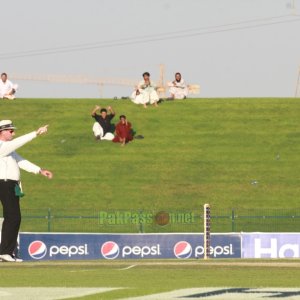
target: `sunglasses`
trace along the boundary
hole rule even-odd
[[[9,131],[11,133],[15,132],[14,131],[14,129],[9,129],[5,131]]]

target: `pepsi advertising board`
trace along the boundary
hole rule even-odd
[[[73,260],[96,259],[105,259],[109,260],[118,259],[162,259],[171,258],[176,259],[203,258],[204,253],[203,240],[203,234],[76,234],[46,233],[20,233],[20,256],[25,260]],[[241,234],[212,234],[211,239],[210,256],[213,258],[241,258]]]

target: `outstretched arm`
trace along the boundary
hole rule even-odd
[[[25,159],[21,156],[15,152],[14,151],[13,155],[17,162],[20,168],[28,172],[30,172],[36,174],[40,174],[51,179],[53,176],[52,172],[48,171],[50,170],[43,169],[36,165]]]
[[[108,105],[107,110],[111,112],[112,115],[115,115],[115,113],[112,107],[110,105],[109,107]]]
[[[39,135],[46,133],[48,125],[44,125],[46,126],[41,127],[36,131],[30,133],[19,137],[14,139],[11,141],[2,142],[0,145],[0,157],[2,157],[6,156],[30,141],[35,138]]]
[[[95,116],[97,111],[101,109],[101,107],[97,105],[96,105],[92,111],[91,114],[91,116]]]

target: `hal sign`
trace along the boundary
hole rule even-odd
[[[242,233],[242,243],[243,247],[242,252],[242,258],[300,258],[300,234],[294,233]]]

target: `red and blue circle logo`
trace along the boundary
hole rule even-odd
[[[179,241],[181,242],[176,243],[174,247],[174,254],[177,258],[181,259],[185,259],[189,258],[192,254],[192,248],[190,244],[188,242],[184,241]]]
[[[108,241],[104,243],[101,248],[101,252],[102,256],[106,259],[114,259],[118,257],[120,250],[118,244],[112,241]]]
[[[47,248],[45,244],[41,241],[33,241],[29,246],[28,248],[28,252],[30,256],[34,259],[42,259],[47,253]]]

